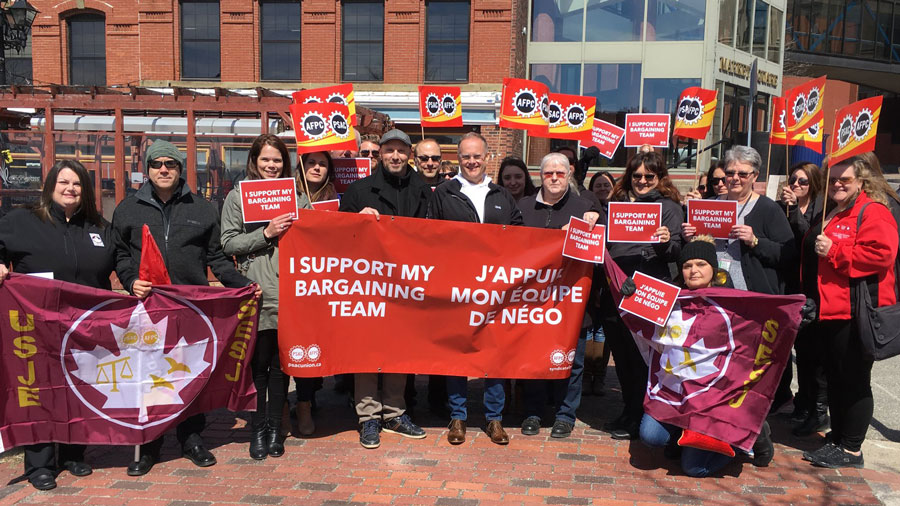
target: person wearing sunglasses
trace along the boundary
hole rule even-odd
[[[721,195],[726,195],[728,190],[725,183],[724,160],[714,160],[706,174],[701,176],[700,180],[696,188],[688,192],[685,196],[685,204],[688,200],[697,199],[711,199]]]
[[[458,173],[458,167],[453,165],[452,161],[446,160],[442,160],[438,175],[442,183],[455,177]]]
[[[373,134],[362,135],[359,148],[359,156],[365,158],[370,158],[372,161],[373,170],[380,158],[380,147],[379,138]]]
[[[441,148],[438,142],[432,138],[426,138],[416,144],[414,151],[415,165],[418,172],[422,179],[433,189],[440,183],[442,179],[439,175],[442,157]]]
[[[872,358],[864,353],[856,319],[860,317],[858,305],[853,301],[855,280],[865,279],[871,292],[875,292],[872,302],[875,307],[896,305],[895,278],[895,261],[898,250],[897,223],[889,208],[893,196],[885,190],[870,160],[875,157],[856,156],[822,169],[828,171],[827,196],[829,200],[822,230],[822,212],[814,219],[802,243],[802,283],[805,294],[818,302],[818,317],[816,323],[816,336],[827,380],[827,395],[831,417],[831,429],[823,446],[814,451],[804,452],[803,458],[816,466],[830,468],[863,467],[864,463],[861,447],[872,419],[874,407],[871,385]]]
[[[631,276],[636,271],[667,281],[673,280],[668,264],[677,261],[681,249],[682,241],[680,232],[683,219],[680,194],[670,180],[663,156],[658,152],[636,152],[628,161],[625,172],[613,188],[610,202],[629,202],[660,203],[662,208],[662,225],[656,231],[657,243],[608,243],[608,252],[626,275]],[[606,340],[616,365],[615,370],[621,386],[624,407],[620,416],[604,426],[614,439],[637,439],[643,412],[643,401],[648,371],[647,366],[628,329],[618,315],[617,307],[609,294],[609,290],[603,290],[601,304],[602,323]]]

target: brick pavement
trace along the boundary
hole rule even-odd
[[[817,447],[818,441],[791,438],[786,418],[770,417],[775,432],[776,458],[769,468],[754,468],[745,458],[734,461],[717,477],[698,479],[683,476],[676,463],[636,442],[616,442],[598,428],[619,411],[616,391],[602,397],[586,397],[572,438],[552,440],[546,427],[538,437],[521,436],[517,426],[522,417],[511,414],[504,420],[512,439],[508,447],[494,446],[481,430],[480,391],[470,392],[470,426],[467,443],[455,448],[447,443],[445,421],[420,407],[413,417],[428,430],[426,440],[409,440],[393,434],[383,434],[381,448],[369,451],[359,447],[354,418],[346,401],[331,390],[329,379],[319,395],[318,432],[309,439],[288,439],[286,455],[257,462],[247,456],[247,413],[214,412],[204,435],[218,459],[218,465],[203,470],[176,456],[174,436],[167,436],[162,462],[142,478],[127,477],[124,469],[133,454],[132,448],[89,448],[86,459],[95,467],[94,475],[78,479],[64,472],[58,479],[58,488],[49,492],[36,492],[26,482],[0,488],[0,505],[34,503],[148,506],[205,506],[213,504],[288,505],[296,504],[349,505],[374,504],[456,506],[535,504],[584,505],[639,505],[672,504],[704,505],[767,504],[880,504],[878,496],[900,495],[900,472],[870,469],[833,471],[814,468],[799,458],[803,450]],[[4,483],[22,473],[21,456],[13,453],[0,458],[0,479]],[[419,381],[419,403],[425,404],[425,384]]]

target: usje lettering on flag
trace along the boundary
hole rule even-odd
[[[74,284],[12,273],[0,287],[0,343],[2,350],[1,389],[8,394],[0,414],[0,448],[52,441],[67,443],[133,445],[154,440],[187,416],[223,407],[236,411],[255,408],[255,391],[248,366],[255,340],[258,317],[253,287],[234,289],[179,285],[157,286],[145,300]]]
[[[787,136],[791,145],[799,145],[807,147],[821,153],[823,152],[823,141],[824,115],[823,108],[826,78],[822,76],[790,89],[786,96]]]
[[[419,86],[419,109],[422,126],[437,127],[463,127],[461,101],[461,87],[443,86]]]
[[[299,154],[327,150],[355,150],[357,146],[354,130],[349,122],[349,112],[347,106],[335,103],[316,103],[298,104],[290,104],[291,117],[297,142],[297,149]]]
[[[717,91],[705,89],[698,87],[689,87],[684,90],[680,96],[676,113],[673,135],[684,138],[697,139],[705,139],[711,127],[717,104]]]
[[[708,288],[681,292],[667,321],[661,327],[626,313],[621,315],[650,368],[644,403],[645,412],[655,419],[720,440],[747,451],[751,449],[771,406],[774,394],[789,358],[800,320],[800,310],[805,300],[802,295],[775,296],[726,288]],[[618,304],[625,275],[611,259],[607,258],[604,265],[614,299]]]
[[[829,163],[833,165],[852,156],[875,150],[876,134],[881,112],[883,97],[877,96],[853,103],[837,111],[835,117],[835,121],[831,143]]]
[[[523,129],[530,134],[544,137],[548,136],[549,108],[549,92],[548,87],[540,82],[515,78],[504,78],[500,111],[499,126],[503,128]]]
[[[318,88],[302,90],[292,93],[293,102],[299,104],[324,103],[332,103],[344,105],[348,108],[349,114],[349,120],[352,126],[356,126],[357,122],[355,102],[353,87],[352,82],[343,84]]]

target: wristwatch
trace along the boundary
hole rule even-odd
[[[751,249],[756,247],[758,245],[759,239],[754,235],[753,239],[750,245],[750,247]]]

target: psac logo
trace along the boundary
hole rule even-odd
[[[436,94],[431,93],[426,97],[425,102],[425,109],[427,113],[430,117],[434,117],[439,115],[442,111],[442,105],[440,100]]]
[[[868,137],[872,128],[873,118],[873,113],[867,108],[863,108],[854,119],[849,113],[841,121],[838,133],[838,144],[840,148],[845,147],[851,140],[862,141]]]
[[[300,345],[294,345],[289,350],[289,356],[291,360],[291,365],[301,367],[317,367],[321,365],[318,361],[321,357],[321,349],[319,345],[315,344],[311,344],[307,348]],[[303,362],[307,362],[309,364],[303,364]]]
[[[692,125],[697,123],[702,119],[704,110],[703,104],[699,97],[690,96],[686,96],[679,104],[677,111],[676,121],[679,121],[687,125]]]

